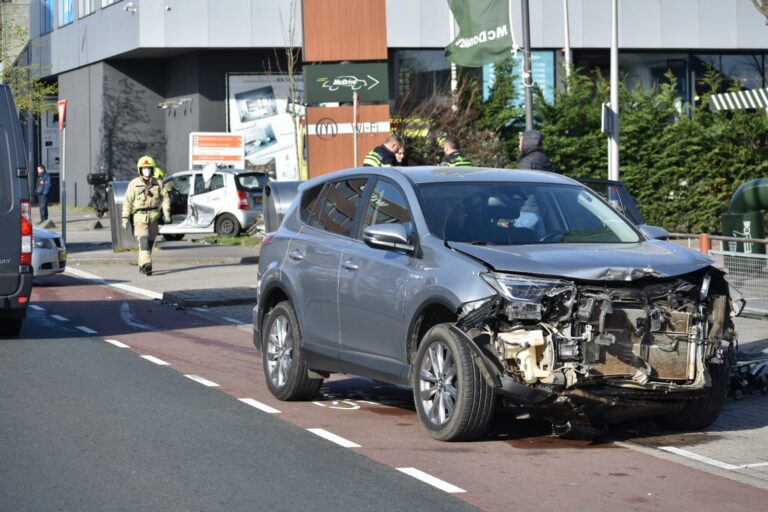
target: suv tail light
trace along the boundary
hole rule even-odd
[[[273,240],[274,236],[274,233],[267,233],[262,240],[261,245],[262,248],[267,246],[271,244]]]
[[[250,205],[247,193],[244,191],[238,191],[238,209],[241,209],[246,210],[250,209]]]
[[[25,199],[20,202],[21,218],[21,252],[20,265],[32,265],[32,248],[33,242],[32,238],[33,232],[32,216],[31,211],[31,203]]]

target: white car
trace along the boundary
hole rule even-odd
[[[269,181],[268,175],[260,172],[240,169],[217,169],[210,176],[206,176],[203,170],[178,171],[163,181],[171,192],[171,202],[172,224],[160,225],[160,233],[167,240],[180,240],[186,234],[214,234],[236,236],[254,224],[262,210],[262,196],[263,188]]]
[[[64,242],[60,235],[54,232],[38,227],[33,227],[33,248],[32,255],[33,277],[51,276],[63,272],[66,266],[67,252]]]

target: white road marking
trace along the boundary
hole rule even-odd
[[[761,462],[763,463],[758,463],[741,465],[740,467],[746,469],[754,468],[759,467],[763,467],[768,466],[768,462]]]
[[[204,307],[196,307],[192,309],[199,312],[207,312],[209,311],[208,308]]]
[[[343,447],[348,448],[357,448],[362,447],[358,444],[353,442],[332,433],[323,429],[317,428],[309,428],[308,431],[325,439],[335,443]]]
[[[326,407],[331,409],[344,410],[356,410],[360,409],[360,406],[352,401],[348,400],[344,400],[338,401],[339,400],[330,401],[330,406],[323,402],[317,401],[312,402],[312,404],[322,407]]]
[[[128,302],[123,302],[120,306],[120,317],[123,322],[129,326],[139,330],[149,331],[157,329],[153,326],[136,320],[136,319]]]
[[[149,361],[159,365],[167,366],[170,364],[158,358],[151,355],[141,355],[141,357]]]
[[[45,308],[42,307],[37,305],[30,305],[29,307],[32,309],[39,311],[45,311]]]
[[[67,318],[60,315],[54,315],[56,314],[50,316],[55,319],[63,322],[67,322],[69,321]]]
[[[426,473],[415,468],[409,467],[405,468],[396,468],[397,470],[435,487],[448,493],[463,493],[467,491]]]
[[[105,339],[104,341],[113,345],[119,348],[130,348],[129,346],[116,340],[110,339]]]
[[[218,387],[220,386],[216,383],[197,375],[187,374],[184,376],[205,386],[210,387]]]
[[[271,414],[277,414],[282,412],[279,410],[250,398],[241,398],[239,400],[247,404],[264,412]]]
[[[223,316],[222,319],[234,324],[238,324],[238,325],[242,323],[240,320],[229,317]]]
[[[85,326],[76,326],[77,329],[87,334],[98,334],[97,331],[96,331]]]
[[[670,446],[659,447],[660,450],[675,454],[683,457],[727,470],[736,470],[741,469],[741,466],[726,463],[682,449]]]
[[[65,272],[84,279],[89,280],[134,294],[154,299],[162,299],[162,293],[155,292],[120,283],[111,283],[105,280],[100,277],[68,266]]]

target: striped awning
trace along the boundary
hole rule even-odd
[[[716,94],[711,97],[710,110],[727,110],[750,109],[768,109],[768,88],[747,90],[729,93]]]

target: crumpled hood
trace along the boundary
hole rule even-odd
[[[451,247],[484,262],[496,271],[560,277],[584,280],[607,281],[631,281],[645,277],[672,277],[692,272],[708,266],[715,262],[712,258],[669,242],[653,240],[638,243],[624,244],[553,244],[502,246],[481,246],[451,242]]]

